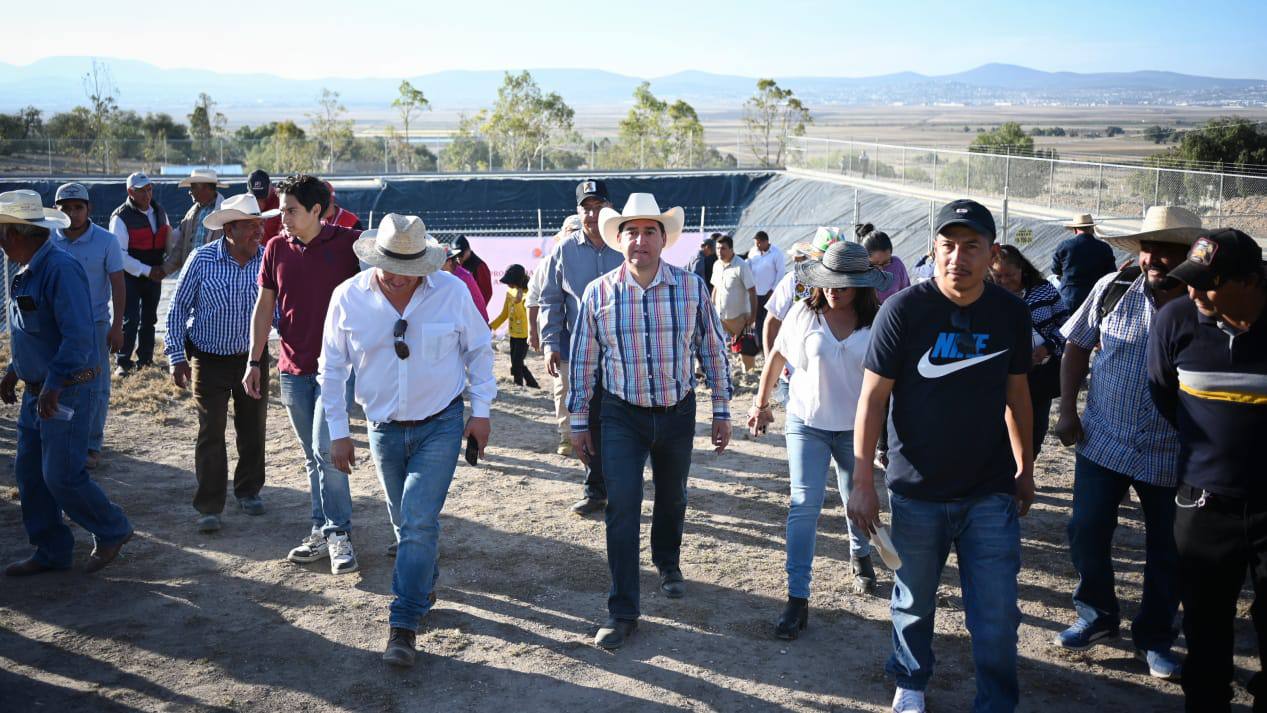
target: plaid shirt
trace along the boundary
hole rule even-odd
[[[1146,353],[1149,330],[1158,310],[1145,286],[1146,275],[1137,278],[1111,313],[1100,323],[1097,310],[1102,296],[1117,274],[1112,272],[1098,281],[1089,296],[1061,330],[1069,342],[1089,351],[1099,344],[1101,349],[1095,360],[1082,421],[1084,437],[1078,448],[1079,453],[1101,466],[1147,484],[1171,488],[1177,485],[1180,440],[1175,428],[1164,419],[1154,404],[1149,392]]]
[[[248,351],[253,310],[258,291],[257,277],[259,273],[264,248],[259,246],[254,257],[243,267],[229,253],[224,239],[218,239],[195,251],[183,268],[168,311],[165,350],[171,364],[186,362],[185,344],[186,336],[199,351],[222,356],[244,354]]]
[[[728,420],[732,392],[726,350],[719,318],[711,304],[707,288],[698,276],[662,261],[659,272],[645,291],[639,287],[623,265],[591,282],[584,292],[571,347],[569,407],[573,432],[587,431],[589,403],[595,382],[596,370],[601,368],[603,389],[636,407],[669,406],[681,401],[696,385],[691,356],[697,356],[712,393],[712,411],[714,420]]]

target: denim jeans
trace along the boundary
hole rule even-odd
[[[789,597],[809,598],[818,519],[824,502],[828,466],[833,457],[836,464],[837,485],[842,499],[846,500],[852,486],[854,464],[852,431],[829,431],[806,425],[800,418],[788,413],[785,430],[790,476],[791,497],[786,529],[786,564]],[[853,522],[848,522],[851,556],[857,558],[870,555],[870,545],[865,533],[856,532]]]
[[[132,533],[132,527],[121,508],[113,503],[89,475],[85,467],[89,433],[96,395],[89,384],[65,387],[59,395],[59,404],[75,411],[70,420],[42,419],[37,412],[37,397],[28,389],[24,391],[19,417],[16,456],[14,463],[24,525],[30,542],[36,549],[35,560],[50,567],[66,568],[71,565],[74,541],[73,533],[63,520],[62,513],[93,535],[97,544],[103,546],[116,544]]]
[[[124,343],[122,351],[116,355],[116,363],[127,368],[132,368],[134,348],[136,356],[135,365],[152,365],[155,340],[155,327],[158,317],[157,313],[163,285],[147,277],[125,274],[125,304],[123,320]]]
[[[1017,632],[1021,617],[1017,602],[1020,561],[1019,519],[1014,498],[1004,493],[950,502],[921,501],[890,492],[893,543],[903,562],[896,574],[891,603],[894,651],[885,668],[902,688],[924,690],[931,678],[935,659],[932,649],[937,588],[951,547],[956,548],[967,627],[971,637],[977,690],[973,711],[1015,711],[1019,698],[1017,672]]]
[[[352,508],[348,475],[334,467],[330,454],[331,441],[320,394],[320,388],[316,375],[294,375],[282,373],[280,377],[280,397],[305,456],[305,467],[309,478],[312,507],[312,531],[327,536],[336,531],[350,532]],[[352,381],[348,382],[348,403],[351,403]]]
[[[110,322],[99,322],[95,326],[96,347],[99,351],[96,365],[100,370],[97,376],[90,384],[91,389],[95,394],[89,433],[88,450],[100,452],[102,450],[105,422],[107,417],[111,390],[111,354],[107,340],[110,327]]]
[[[395,598],[390,608],[390,626],[416,631],[420,621],[430,608],[429,595],[433,590],[438,573],[439,515],[444,505],[462,444],[463,406],[460,401],[450,405],[423,424],[407,426],[391,422],[372,423],[369,430],[370,449],[384,490],[390,516],[399,544],[394,567],[392,590]]]
[[[639,541],[645,465],[650,457],[654,490],[654,502],[651,530],[651,554],[653,563],[660,571],[677,569],[687,503],[687,483],[691,460],[695,425],[696,402],[693,391],[668,412],[659,413],[632,405],[609,394],[603,394],[601,440],[602,471],[607,485],[606,544],[612,583],[608,600],[609,614],[615,619],[631,620],[639,618]]]
[[[1142,505],[1146,535],[1144,580],[1140,607],[1131,628],[1134,645],[1142,650],[1164,650],[1170,648],[1175,638],[1174,620],[1179,604],[1178,555],[1174,534],[1176,488],[1155,486],[1133,481],[1127,476],[1105,468],[1079,454],[1076,459],[1072,514],[1068,527],[1072,561],[1081,578],[1072,598],[1079,617],[1094,625],[1118,626],[1120,613],[1112,561],[1112,542],[1118,519],[1118,508],[1129,488],[1134,487]]]

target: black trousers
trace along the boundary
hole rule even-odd
[[[763,295],[758,295],[757,300],[758,308],[756,317],[755,332],[759,345],[764,345],[763,336],[764,323],[768,312],[766,306],[772,295],[772,291]]]
[[[125,274],[125,303],[123,323],[124,341],[123,349],[116,355],[116,364],[130,368],[133,364],[133,352],[135,348],[137,366],[152,365],[155,342],[155,328],[162,285],[146,277],[141,277]]]
[[[1182,676],[1186,710],[1192,712],[1213,713],[1230,710],[1233,673],[1233,629],[1238,599],[1248,571],[1255,593],[1250,613],[1256,635],[1261,670],[1250,678],[1248,689],[1254,696],[1254,712],[1267,711],[1267,681],[1261,671],[1262,657],[1267,648],[1267,502],[1230,501],[1210,495],[1204,507],[1196,507],[1194,502],[1201,494],[1181,485],[1176,503],[1175,537],[1179,555],[1180,594],[1184,612],[1184,631],[1188,649]]]
[[[528,340],[524,338],[510,337],[511,374],[515,384],[522,385],[526,383],[529,387],[538,388],[539,384],[527,368],[525,360],[529,349]]]
[[[186,344],[192,373],[192,392],[199,420],[199,426],[195,454],[195,470],[197,486],[193,501],[194,508],[200,513],[217,514],[223,511],[226,498],[228,462],[225,436],[229,401],[233,400],[233,412],[238,458],[233,481],[236,498],[257,496],[265,482],[265,438],[267,409],[268,369],[261,369],[260,384],[262,398],[254,399],[247,394],[241,382],[247,360],[247,354],[224,356],[198,352]],[[267,364],[267,354],[260,359]]]
[[[592,452],[589,465],[585,467],[584,496],[591,499],[606,500],[608,495],[601,458],[602,449],[601,444],[602,408],[603,394],[601,372],[596,379],[594,391],[589,404],[589,429]]]

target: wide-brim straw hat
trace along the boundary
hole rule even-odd
[[[1072,221],[1064,224],[1063,227],[1069,229],[1090,228],[1094,229],[1096,224],[1093,218],[1090,214],[1081,214],[1074,217]]]
[[[648,193],[632,193],[621,212],[606,207],[601,210],[599,216],[599,225],[600,233],[606,244],[619,251],[619,228],[621,224],[634,220],[645,219],[659,221],[663,227],[666,237],[665,249],[671,247],[681,235],[684,226],[685,216],[682,207],[675,207],[662,212],[654,196]]]
[[[423,277],[433,273],[441,268],[447,257],[447,250],[427,232],[423,221],[419,217],[390,213],[384,216],[377,229],[364,231],[354,245],[354,251],[360,260],[374,267],[399,275]]]
[[[71,221],[68,215],[59,210],[43,206],[40,194],[28,188],[0,193],[0,224],[9,224],[28,225],[50,229],[64,229],[70,227]]]
[[[218,188],[225,188],[229,186],[219,180],[218,175],[215,170],[204,168],[196,168],[191,171],[190,176],[182,180],[177,187],[187,188],[196,183],[207,183],[215,185]]]
[[[1191,246],[1203,230],[1201,218],[1189,209],[1176,206],[1153,206],[1148,209],[1142,222],[1140,232],[1134,234],[1117,236],[1102,236],[1103,241],[1129,252],[1139,252],[1141,242],[1152,242],[1167,243]]]
[[[857,243],[841,241],[830,245],[819,260],[812,260],[796,264],[795,268],[796,280],[803,285],[813,288],[872,288],[883,291],[892,285],[894,278],[891,274],[876,267],[870,262],[868,253],[863,246]]]
[[[203,225],[210,230],[222,230],[226,224],[236,221],[254,219],[265,219],[280,215],[280,210],[276,209],[261,213],[257,199],[249,193],[233,196],[224,200],[219,209],[207,215],[203,220]]]

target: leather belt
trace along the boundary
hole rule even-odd
[[[454,405],[462,403],[462,398],[460,394],[452,400],[449,404],[436,413],[422,420],[393,420],[385,423],[403,427],[416,427],[425,425],[431,422]]]

